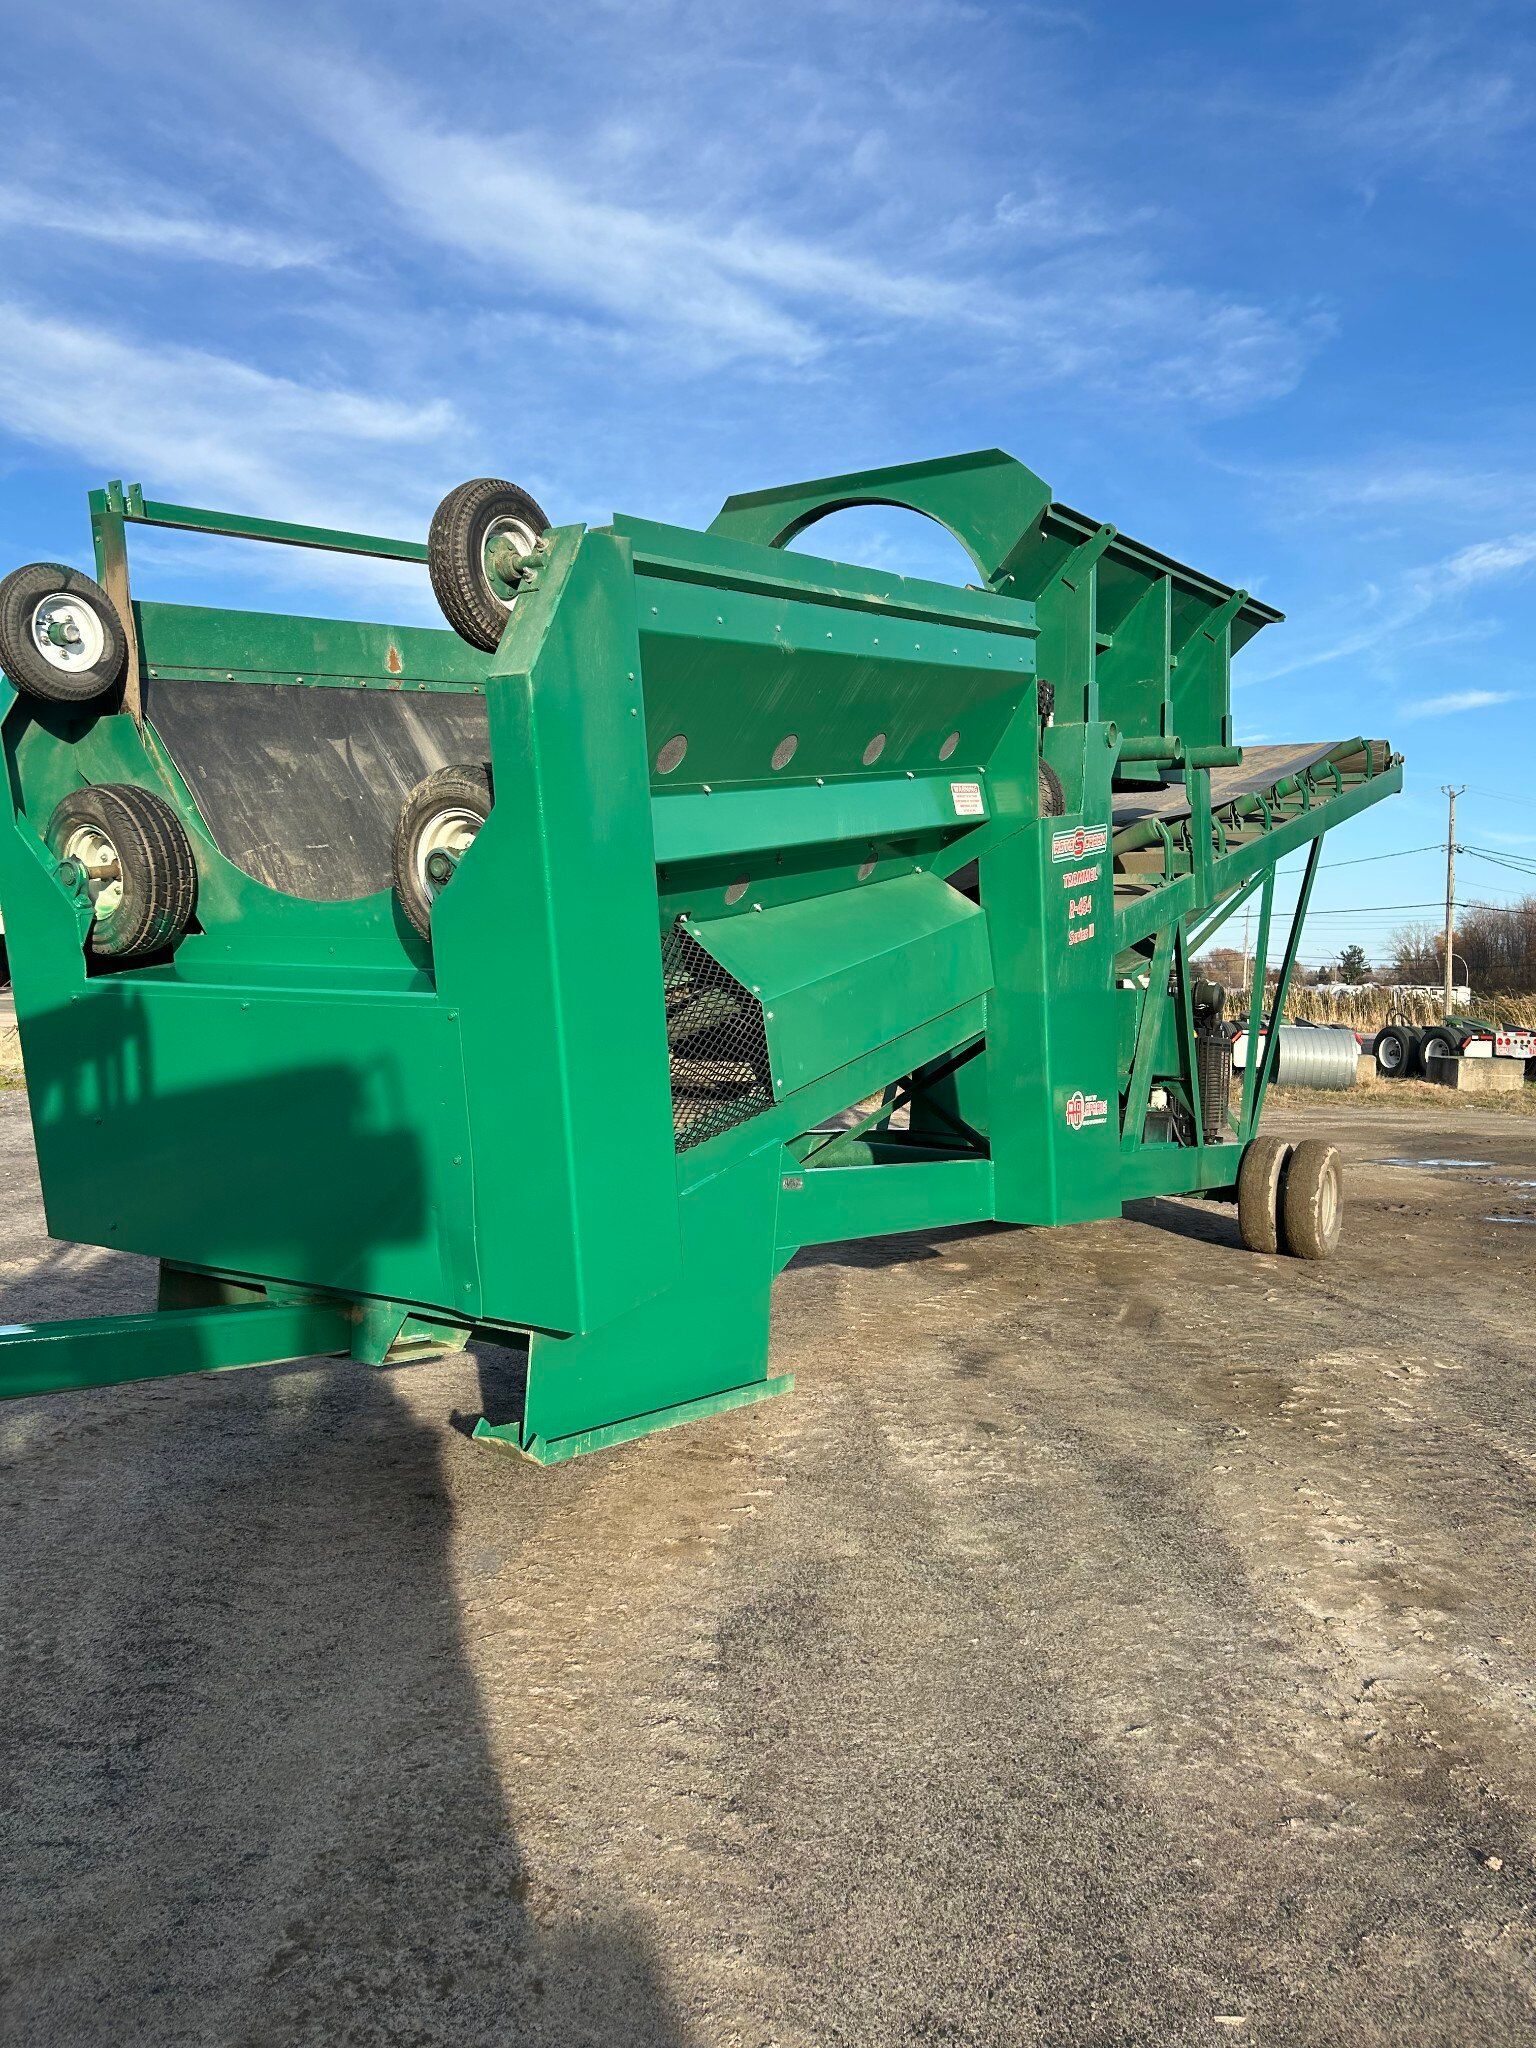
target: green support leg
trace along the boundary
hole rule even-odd
[[[147,1314],[0,1326],[0,1399],[100,1387],[190,1373],[215,1372],[310,1357],[346,1354],[353,1329],[351,1306],[341,1302],[259,1303],[161,1311]]]
[[[499,1425],[480,1418],[476,1438],[508,1445],[544,1465],[789,1390],[792,1376],[768,1377],[769,1297],[774,1270],[781,1156],[777,1147],[742,1161],[684,1194],[680,1205],[682,1267],[680,1279],[639,1307],[599,1328],[573,1337],[531,1335],[524,1412],[518,1421]]]

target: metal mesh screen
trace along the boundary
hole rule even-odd
[[[762,1004],[697,942],[681,921],[662,938],[662,954],[675,1146],[682,1153],[769,1108],[774,1100]]]

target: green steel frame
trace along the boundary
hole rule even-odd
[[[492,656],[443,632],[133,602],[127,536],[138,522],[418,562],[423,546],[154,503],[116,483],[90,500],[99,576],[135,630],[121,704],[69,712],[0,689],[9,810],[0,835],[0,882],[48,1221],[55,1236],[159,1257],[161,1312],[0,1332],[0,1394],[28,1394],[319,1354],[378,1364],[486,1336],[528,1338],[522,1410],[476,1432],[546,1463],[784,1389],[768,1369],[771,1282],[801,1246],[986,1220],[1045,1225],[1102,1217],[1146,1194],[1228,1190],[1264,1108],[1277,1035],[1207,1142],[1189,964],[1207,931],[1255,892],[1261,899],[1253,1016],[1271,948],[1276,862],[1303,849],[1308,862],[1272,1001],[1283,1008],[1323,834],[1401,786],[1401,762],[1382,744],[1349,739],[1260,790],[1212,801],[1212,773],[1233,765],[1229,659],[1276,612],[1063,507],[1023,464],[991,451],[733,497],[706,533],[632,520],[551,530]],[[496,806],[435,909],[429,952],[386,892],[323,903],[269,888],[224,855],[154,717],[181,681],[483,696]],[[170,960],[99,971],[84,953],[89,915],[62,880],[43,833],[61,795],[108,780],[153,788],[179,811],[199,862],[198,921]],[[762,1039],[765,1074],[700,1143],[679,1143],[680,1060],[666,1005],[662,952],[682,933]],[[828,511],[868,501],[906,506],[947,526],[976,563],[978,586],[952,589],[784,550]],[[1177,805],[1116,829],[1116,797],[1174,789]],[[1064,791],[1064,814],[1041,815],[1042,758]]]

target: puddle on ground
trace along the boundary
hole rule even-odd
[[[1372,1162],[1396,1167],[1433,1170],[1491,1169],[1495,1162],[1478,1159],[1443,1158],[1412,1158],[1404,1156],[1391,1156]]]
[[[1523,1225],[1536,1228],[1536,1215],[1496,1215],[1486,1216],[1483,1220],[1493,1223],[1502,1224]]]

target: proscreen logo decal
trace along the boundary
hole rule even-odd
[[[1068,1098],[1064,1110],[1065,1121],[1071,1130],[1076,1131],[1105,1124],[1108,1116],[1108,1104],[1106,1098],[1096,1094],[1087,1094],[1079,1088]]]
[[[1051,845],[1052,861],[1058,863],[1081,859],[1086,856],[1103,853],[1108,847],[1108,827],[1078,827],[1053,833]]]

